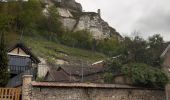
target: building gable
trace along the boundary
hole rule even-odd
[[[29,57],[32,61],[32,62],[37,64],[40,63],[40,60],[32,53],[30,49],[25,46],[24,44],[20,43],[17,44],[12,47],[8,49],[8,55],[16,56],[20,56]]]
[[[30,55],[27,54],[22,48],[18,47],[15,48],[7,54],[12,55],[16,55],[21,56],[25,56],[29,57]]]

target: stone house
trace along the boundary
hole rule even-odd
[[[170,45],[168,45],[166,49],[165,49],[161,55],[161,57],[163,60],[163,62],[162,67],[164,71],[168,76],[169,78],[170,76]]]
[[[162,69],[163,69],[165,73],[168,77],[169,79],[170,77],[170,43],[165,50],[163,52],[160,57],[163,59]],[[166,100],[170,100],[170,84],[168,83],[165,87],[166,96]]]

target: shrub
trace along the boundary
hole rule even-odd
[[[67,31],[62,37],[62,40],[61,40],[63,44],[74,47],[83,48],[87,49],[91,49],[92,40],[92,36],[91,36],[90,32],[86,31],[87,30],[83,30],[75,32],[71,32]]]
[[[117,39],[113,37],[112,38],[106,39],[99,41],[98,45],[97,46],[97,51],[98,51],[110,56],[115,56],[119,54],[120,54],[121,49],[121,45],[118,39]]]
[[[121,72],[122,65],[120,61],[118,60],[112,59],[114,60],[111,59],[110,61],[110,59],[104,62],[106,63],[104,65],[107,71],[108,72],[112,73],[114,75],[120,74]]]
[[[163,87],[168,81],[168,79],[164,72],[157,68],[152,67],[145,64],[139,63],[133,63],[125,65],[122,69],[122,72],[129,77],[132,81],[134,85],[146,86],[151,87]]]
[[[5,86],[6,85],[8,81],[10,76],[8,70],[8,60],[7,53],[6,44],[5,40],[4,33],[1,33],[0,40],[0,87],[3,86]]]
[[[112,83],[113,81],[113,74],[108,72],[107,71],[104,75],[104,82],[108,83]]]

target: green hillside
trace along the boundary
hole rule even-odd
[[[96,61],[101,60],[107,57],[103,54],[99,53],[86,50],[75,48],[70,47],[60,44],[53,42],[51,42],[47,40],[42,38],[40,39],[29,37],[25,37],[24,39],[26,44],[31,47],[34,53],[41,57],[44,57],[49,59],[56,58],[69,60],[74,59],[76,60],[77,59],[87,60],[91,62],[92,62]]]
[[[69,31],[65,29],[59,20],[59,17],[58,12],[56,6],[52,6],[48,8],[49,15],[45,16],[43,12],[42,12],[44,8],[44,4],[38,0],[30,0],[27,2],[21,2],[23,1],[13,2],[12,1],[5,3],[0,3],[0,28],[0,32],[5,33],[7,38],[8,46],[10,46],[14,44],[19,41],[20,41],[21,34],[23,34],[22,38],[22,42],[24,42],[27,46],[31,47],[33,52],[38,56],[45,58],[50,62],[53,62],[53,60],[58,59],[73,60],[81,59],[86,61],[92,62],[100,60],[107,58],[107,56],[105,55],[112,56],[117,55],[119,50],[120,44],[117,39],[118,38],[113,37],[112,39],[102,40],[96,40],[92,37],[91,33],[87,30],[82,30],[75,32]]]
[[[46,59],[51,63],[52,63],[56,60],[54,59],[63,59],[68,61],[73,60],[77,60],[81,59],[86,61],[93,62],[104,59],[108,58],[107,57],[107,56],[101,53],[94,52],[87,50],[76,48],[74,48],[64,45],[54,42],[48,40],[41,36],[37,36],[39,35],[33,37],[29,36],[23,36],[22,40],[27,46],[31,48],[31,49],[35,55]],[[17,42],[19,42],[20,35],[19,35],[15,33],[7,33],[7,41],[10,46],[16,43]]]

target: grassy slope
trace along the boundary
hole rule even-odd
[[[19,35],[13,32],[8,32],[10,33],[5,33],[6,40],[8,47],[14,45],[18,40],[19,42]]]
[[[81,60],[79,59],[85,60],[91,62],[93,62],[107,58],[106,56],[100,53],[98,53],[86,50],[75,48],[73,48],[63,45],[49,41],[41,37],[35,37],[37,38],[30,37],[26,36],[28,37],[24,37],[24,41],[27,46],[31,48],[34,54],[40,57],[45,58],[50,62],[52,62],[59,58],[60,59],[69,60],[67,61],[74,60]]]
[[[69,47],[64,45],[49,41],[45,39],[41,36],[35,35],[37,36],[31,36],[33,37],[28,36],[24,36],[24,38],[22,39],[25,44],[32,49],[33,53],[37,56],[47,59],[50,63],[54,63],[55,59],[63,59],[68,61],[75,60],[83,60],[88,61],[92,63],[93,62],[107,58],[108,57],[103,54],[86,50],[82,49],[75,48]],[[20,35],[19,35],[15,33],[11,32],[6,34],[8,46],[14,45],[15,43],[19,41]]]

